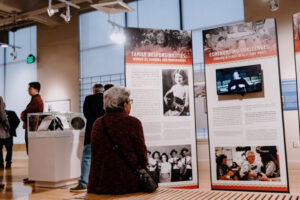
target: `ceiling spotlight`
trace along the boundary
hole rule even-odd
[[[60,10],[56,9],[52,9],[52,0],[49,0],[47,11],[49,16],[51,17],[52,16]]]
[[[124,34],[122,33],[124,32],[114,32],[110,35],[110,39],[114,42],[118,44],[124,44],[126,40],[126,38]]]
[[[8,44],[0,44],[1,47],[3,48],[7,48],[8,46]]]
[[[126,39],[123,29],[123,26],[120,25],[110,20],[108,20],[109,21],[107,22],[111,24],[113,29],[112,28],[112,32],[110,36],[110,39],[114,42],[118,44],[122,44],[125,43]]]
[[[275,11],[279,9],[279,0],[271,0],[269,1],[270,5],[270,9],[271,11]]]
[[[47,8],[48,15],[51,17],[52,16],[56,13],[60,11],[57,9]]]
[[[66,8],[66,14],[61,13],[60,16],[61,17],[65,20],[65,22],[69,23],[71,19],[70,10],[70,6],[68,5],[66,5],[67,10]]]

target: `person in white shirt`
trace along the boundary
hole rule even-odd
[[[263,176],[263,173],[261,171],[262,163],[258,161],[256,161],[255,154],[253,151],[247,151],[246,153],[246,157],[247,161],[243,163],[243,164],[241,167],[240,174],[240,178],[244,180],[259,180],[259,178]]]
[[[168,157],[166,153],[163,153],[161,156],[161,162],[159,163],[160,167],[160,183],[169,182],[171,182],[171,165],[168,161]]]
[[[167,105],[169,109],[163,114],[166,116],[188,116],[189,114],[189,88],[187,82],[187,75],[185,70],[184,70],[179,69],[174,72],[174,78],[175,84],[165,93],[164,97],[164,101],[165,105]]]
[[[152,157],[152,159],[149,155],[149,150],[148,153],[148,163],[149,171],[151,176],[157,184],[159,181],[159,167],[160,157],[160,153],[157,151],[153,152]],[[151,152],[150,153],[151,155]]]
[[[183,148],[181,151],[181,155],[182,157],[179,163],[180,170],[181,180],[184,181],[192,180],[192,160],[191,156],[188,156],[187,154],[189,150],[187,148]]]
[[[174,182],[179,181],[180,173],[180,172],[179,168],[178,163],[180,160],[180,158],[178,156],[178,152],[174,149],[172,149],[171,153],[170,151],[171,158],[169,159],[169,163],[170,163],[172,167],[171,176],[171,182]]]

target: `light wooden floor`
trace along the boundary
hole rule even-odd
[[[238,200],[242,199],[249,200],[282,200],[280,199],[289,200],[300,200],[299,192],[300,194],[300,170],[289,170],[290,182],[290,192],[294,195],[282,194],[274,194],[270,193],[266,194],[262,193],[238,192],[232,192],[210,191],[210,175],[208,165],[199,168],[199,190],[184,190],[161,188],[154,194],[144,194],[140,193],[134,194],[117,196],[85,194],[79,194],[69,193],[68,188],[56,189],[46,189],[35,187],[34,184],[23,185],[22,179],[27,177],[27,160],[14,160],[11,170],[0,170],[0,181],[6,185],[4,189],[0,189],[0,199],[35,200],[39,200],[43,199],[47,200],[58,199],[64,200],[87,199],[91,200],[100,199],[123,199],[121,200],[130,199],[169,199],[173,200],[178,199],[190,199],[227,200],[231,199]]]

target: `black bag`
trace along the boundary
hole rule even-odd
[[[104,131],[104,132],[108,138],[113,148],[113,149],[124,161],[131,169],[134,173],[138,176],[140,185],[143,192],[150,193],[154,192],[158,187],[158,186],[156,183],[147,171],[148,170],[142,169],[144,168],[138,169],[137,169],[127,160],[125,156],[119,148],[112,140],[107,131],[106,125],[104,121],[104,117],[103,116],[102,120]]]
[[[150,175],[145,169],[142,168],[137,170],[137,174],[139,177],[140,185],[143,191],[144,192],[151,193],[155,191],[158,187],[158,186],[151,176]]]

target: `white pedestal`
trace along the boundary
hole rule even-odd
[[[45,187],[59,187],[75,183],[77,182],[81,172],[81,159],[83,147],[83,140],[84,132],[76,130],[68,130],[64,131],[49,131],[29,132],[28,136],[29,154],[29,179],[36,181],[36,186]]]

